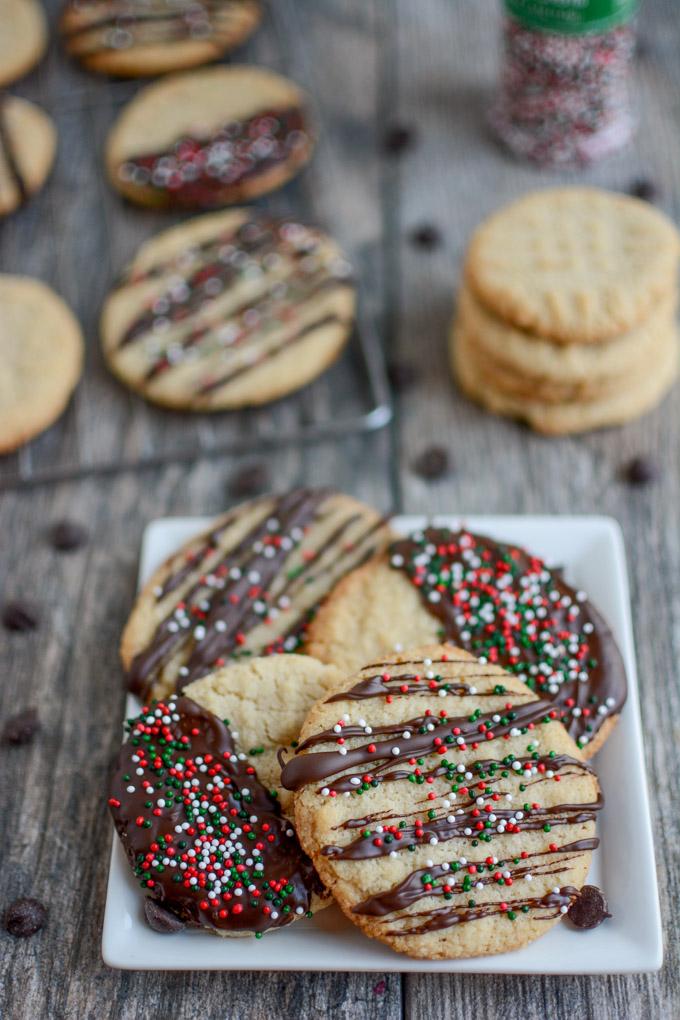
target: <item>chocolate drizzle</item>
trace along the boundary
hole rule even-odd
[[[0,161],[4,162],[6,168],[11,181],[17,191],[18,199],[18,205],[23,205],[29,197],[28,188],[18,163],[12,138],[7,124],[7,97],[0,93]]]
[[[133,0],[70,0],[60,24],[69,53],[85,61],[102,53],[125,51],[137,46],[146,47],[203,40],[214,41],[216,46],[227,45],[232,35],[241,35],[239,23],[242,9],[249,9],[255,15],[258,6],[250,0],[155,0],[143,5]]]
[[[435,753],[439,747],[453,751],[463,743],[473,740],[480,733],[480,726],[488,726],[497,738],[541,721],[548,721],[552,705],[539,700],[512,709],[499,724],[492,723],[492,715],[479,716],[472,722],[467,715],[443,719],[435,716],[423,717],[372,728],[372,734],[391,734],[393,739],[378,741],[373,740],[346,751],[325,751],[294,758],[287,762],[282,773],[282,785],[288,790],[297,790],[309,784],[331,776],[354,766],[383,761],[394,764],[419,755]],[[296,755],[320,743],[327,743],[337,738],[337,732],[326,730],[306,739],[298,747]],[[364,736],[366,728],[357,726],[345,726],[342,730],[342,737]]]
[[[238,754],[228,727],[215,716],[184,696],[145,709],[130,725],[130,737],[120,751],[111,780],[109,807],[130,863],[146,895],[181,922],[194,927],[207,927],[232,932],[261,932],[286,924],[310,909],[313,894],[322,892],[321,883],[275,799],[263,788],[246,756]],[[177,930],[170,917],[151,911],[155,930]]]
[[[343,512],[331,490],[301,490],[243,505],[195,543],[190,552],[178,556],[155,596],[158,603],[175,594],[176,599],[146,645],[133,658],[127,676],[129,689],[144,699],[172,659],[180,659],[175,688],[180,692],[187,684],[239,654],[267,654],[297,650],[306,622],[315,604],[314,582],[320,598],[348,571],[373,553],[383,542],[381,518],[352,504]],[[235,544],[223,544],[232,527],[251,514],[255,522]],[[262,627],[261,638],[255,645],[248,635]],[[331,530],[318,533],[322,525]]]
[[[113,356],[129,361],[129,348],[143,355],[143,366],[129,368],[136,380],[153,390],[178,371],[190,369],[192,375],[186,385],[192,388],[195,407],[210,406],[221,389],[268,361],[273,361],[292,347],[332,326],[346,334],[351,325],[350,303],[339,297],[354,287],[349,266],[315,229],[287,220],[275,220],[253,211],[235,229],[225,230],[165,262],[155,264],[140,272],[131,269],[119,282],[117,290],[132,289],[152,279],[165,276],[168,284],[129,321],[116,341]],[[230,288],[247,287],[247,298],[230,299]]]
[[[164,207],[211,209],[246,198],[242,191],[242,186],[284,165],[297,166],[306,160],[311,142],[307,129],[307,116],[301,105],[259,110],[248,118],[227,123],[210,136],[186,136],[178,138],[167,151],[143,153],[129,158],[118,167],[118,174],[122,181],[148,191]]]
[[[581,747],[592,741],[606,720],[620,713],[627,696],[627,681],[621,656],[608,626],[583,593],[577,592],[538,558],[523,550],[469,532],[430,527],[410,538],[397,541],[390,547],[390,565],[405,574],[418,589],[426,610],[442,622],[442,637],[482,659],[497,663],[527,683],[542,698],[554,701],[568,730]]]

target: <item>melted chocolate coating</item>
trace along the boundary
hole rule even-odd
[[[119,169],[119,176],[154,194],[165,207],[212,209],[242,197],[240,187],[288,162],[298,163],[310,144],[306,113],[301,107],[292,107],[260,110],[248,119],[228,123],[211,137],[181,137],[169,151],[146,153],[127,159]]]
[[[560,710],[560,718],[580,747],[595,737],[605,721],[620,712],[627,697],[627,683],[624,665],[611,631],[596,608],[539,559],[524,550],[469,532],[429,527],[416,536],[397,541],[390,547],[390,565],[407,576],[417,587],[426,610],[441,621],[443,638],[481,658],[496,663],[523,680],[543,699],[553,700]],[[470,597],[479,598],[479,613],[470,606]]]
[[[312,893],[322,891],[321,883],[275,799],[262,786],[246,757],[239,757],[227,725],[186,697],[177,697],[146,710],[131,724],[131,735],[120,751],[111,779],[109,805],[116,828],[134,871],[146,894],[183,924],[235,932],[262,932],[288,923],[310,909]],[[161,920],[151,907],[156,931]],[[168,931],[167,916],[162,923]]]

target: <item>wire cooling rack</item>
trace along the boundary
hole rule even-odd
[[[266,64],[304,85],[312,97],[319,137],[313,161],[294,183],[256,203],[276,215],[292,215],[328,230],[340,240],[360,280],[357,325],[342,357],[329,370],[305,388],[268,406],[234,412],[187,414],[157,408],[122,387],[107,370],[100,352],[98,322],[101,305],[116,276],[146,238],[189,217],[160,214],[131,206],[112,190],[106,179],[102,158],[107,132],[122,108],[144,82],[115,82],[86,73],[68,61],[55,39],[44,63],[14,90],[44,107],[56,122],[60,144],[55,168],[44,191],[0,226],[0,270],[39,277],[61,294],[80,319],[86,342],[85,374],[65,414],[49,430],[13,454],[0,458],[0,491],[197,459],[264,450],[287,444],[338,438],[383,427],[391,418],[390,397],[377,321],[380,269],[379,230],[367,231],[365,208],[379,209],[377,177],[369,144],[348,153],[346,143],[355,131],[367,131],[358,111],[343,109],[344,97],[329,96],[320,68],[311,72],[302,46],[294,52],[277,53],[281,33],[274,12],[238,59]],[[359,182],[355,218],[347,198],[348,177]],[[361,159],[367,160],[365,179],[359,176]]]

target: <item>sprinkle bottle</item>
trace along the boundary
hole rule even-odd
[[[497,136],[516,155],[543,166],[577,168],[593,162],[625,146],[633,133],[632,69],[635,47],[635,16],[639,0],[504,0],[503,53],[500,81],[491,112],[491,124]]]

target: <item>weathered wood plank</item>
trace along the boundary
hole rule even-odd
[[[400,474],[404,505],[412,512],[606,512],[618,518],[624,529],[632,581],[649,780],[653,794],[661,898],[666,929],[667,961],[660,976],[585,978],[405,978],[405,1015],[415,1018],[475,1015],[525,1018],[587,1016],[673,1016],[680,1010],[674,911],[680,879],[680,864],[672,849],[679,840],[677,801],[666,780],[679,768],[677,719],[680,709],[675,658],[680,627],[678,576],[680,553],[676,521],[667,519],[680,494],[676,441],[680,424],[676,390],[657,411],[637,423],[580,438],[545,440],[522,427],[486,414],[455,391],[448,372],[446,341],[462,254],[472,229],[491,209],[532,188],[576,180],[624,190],[637,178],[652,178],[660,188],[663,207],[677,219],[680,212],[680,142],[668,116],[680,84],[675,52],[678,36],[677,12],[671,3],[646,3],[642,23],[645,45],[639,68],[640,126],[634,145],[626,152],[581,175],[542,173],[515,161],[495,147],[483,123],[496,71],[499,22],[494,9],[482,4],[445,4],[438,0],[424,0],[416,6],[397,0],[398,56],[395,89],[399,122],[416,125],[420,143],[402,158],[395,198],[399,205],[397,286],[392,293],[398,324],[392,339],[401,356],[417,362],[421,373],[419,384],[399,401]],[[451,476],[432,485],[421,481],[410,468],[415,455],[430,444],[445,445],[454,463]],[[662,476],[656,487],[633,491],[620,480],[620,465],[644,451],[656,456]],[[426,254],[407,244],[408,230],[422,221],[438,223],[446,240],[443,248]]]
[[[100,945],[111,831],[104,795],[107,767],[119,743],[124,697],[117,655],[118,639],[134,593],[139,541],[144,523],[158,515],[219,512],[228,504],[224,488],[237,464],[234,460],[147,473],[4,496],[0,505],[0,533],[4,534],[0,587],[6,597],[27,597],[39,604],[42,620],[38,632],[3,635],[0,652],[3,682],[0,692],[0,719],[29,704],[39,704],[44,729],[33,746],[3,750],[0,801],[5,837],[4,866],[0,873],[0,907],[21,895],[34,894],[50,906],[49,926],[33,939],[17,940],[1,932],[0,988],[8,1016],[69,1018],[150,1016],[255,1018],[280,1015],[333,1016],[400,1017],[400,978],[380,975],[130,974],[109,970],[101,962]],[[385,484],[386,436],[379,436],[301,451],[285,451],[269,460],[276,488],[305,484],[335,484],[389,510],[391,505]],[[85,522],[91,532],[87,547],[71,555],[56,554],[44,537],[49,523],[66,516]]]

